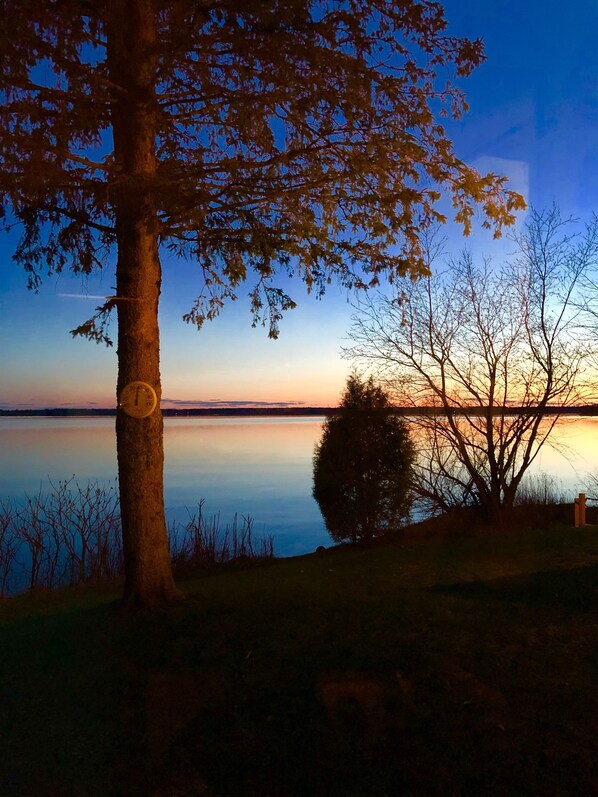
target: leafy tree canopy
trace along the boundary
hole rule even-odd
[[[130,4],[114,0],[4,0],[0,17],[0,191],[3,223],[22,225],[23,234],[14,257],[28,271],[29,287],[37,290],[42,276],[69,268],[84,275],[102,266],[115,241],[119,199],[126,194],[149,197],[156,211],[158,240],[174,254],[197,261],[201,274],[199,293],[184,320],[198,325],[217,314],[225,300],[236,298],[240,284],[249,280],[254,321],[262,319],[275,337],[281,313],[295,304],[275,280],[277,270],[299,275],[319,295],[334,276],[346,287],[372,285],[384,271],[391,277],[427,272],[418,235],[428,225],[445,219],[436,206],[443,191],[452,201],[455,217],[468,232],[476,203],[482,205],[486,225],[497,233],[525,203],[519,195],[504,189],[505,178],[479,174],[458,158],[438,119],[443,115],[457,118],[467,109],[464,97],[452,78],[466,76],[484,60],[482,43],[448,35],[441,5],[430,0],[261,0],[144,0]],[[156,160],[125,169],[127,143],[113,125],[119,103],[129,103],[133,114],[144,114],[145,133],[154,146]],[[124,10],[153,20],[125,60],[117,41]],[[110,301],[76,332],[107,341],[102,322],[114,304]]]
[[[295,305],[276,276],[297,275],[319,295],[333,278],[345,286],[359,288],[375,284],[383,272],[392,278],[426,272],[419,235],[429,224],[443,219],[437,208],[443,190],[452,201],[456,217],[468,231],[475,205],[482,205],[486,223],[498,233],[524,201],[493,174],[482,176],[458,159],[438,120],[443,113],[456,118],[466,109],[464,98],[451,79],[466,75],[483,60],[481,43],[448,36],[441,6],[429,0],[86,0],[2,0],[0,18],[0,196],[4,225],[18,224],[23,233],[14,257],[28,271],[30,288],[37,289],[43,275],[69,268],[84,275],[102,266],[115,249],[116,293],[73,333],[108,342],[105,323],[114,306],[118,316],[118,395],[132,381],[145,380],[161,398],[158,310],[161,281],[159,246],[199,264],[198,294],[184,318],[200,327],[248,282],[255,323],[261,319],[275,337],[282,311]],[[162,419],[159,409],[140,421],[119,408],[116,430],[125,562],[125,601],[130,605],[154,605],[178,599],[171,572],[163,501]]]

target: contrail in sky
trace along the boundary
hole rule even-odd
[[[95,300],[102,299],[104,300],[108,298],[107,296],[103,295],[79,294],[65,293],[57,293],[58,297],[66,298],[85,299],[91,299]]]

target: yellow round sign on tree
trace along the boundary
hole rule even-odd
[[[148,383],[141,381],[134,381],[129,383],[122,389],[119,399],[119,407],[128,415],[135,418],[145,418],[152,414],[158,404],[156,393],[153,387]]]

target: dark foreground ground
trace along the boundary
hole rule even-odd
[[[384,795],[598,795],[598,526],[579,530],[561,527],[461,536],[423,540],[411,539],[366,549],[344,549],[240,569],[222,569],[184,582],[187,598],[183,605],[159,613],[122,616],[115,607],[116,589],[70,591],[9,600],[0,605],[0,794],[18,797],[106,797],[110,795],[243,797],[270,796],[380,797]]]

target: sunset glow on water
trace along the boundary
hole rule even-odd
[[[318,544],[330,544],[317,504],[311,496],[313,450],[320,437],[323,418],[166,418],[165,423],[165,496],[168,520],[186,521],[201,499],[205,499],[204,515],[220,515],[222,524],[230,523],[235,513],[253,518],[255,534],[274,535],[276,552],[282,556],[312,551]],[[117,478],[114,418],[0,418],[0,496],[19,498],[49,488],[49,480],[55,482],[75,476],[82,483],[93,479],[104,483]],[[553,434],[553,445],[543,448],[531,470],[532,474],[546,473],[554,478],[568,500],[584,488],[588,473],[597,471],[596,448],[598,437],[598,418],[569,416],[560,420]]]

